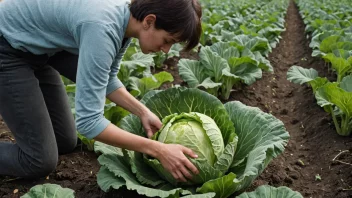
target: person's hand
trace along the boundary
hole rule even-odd
[[[159,156],[155,156],[160,162],[165,169],[170,172],[175,179],[181,182],[187,182],[186,178],[188,179],[192,179],[192,175],[191,173],[195,174],[199,173],[195,165],[191,163],[191,162],[185,155],[185,154],[193,158],[197,158],[198,156],[190,149],[178,144],[162,144],[162,148]]]
[[[147,134],[148,138],[149,138],[162,127],[162,124],[160,120],[154,113],[149,110],[146,110],[145,113],[142,114],[140,118],[143,126]]]

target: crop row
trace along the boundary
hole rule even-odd
[[[313,69],[305,69],[299,66],[292,66],[288,72],[287,76],[289,81],[299,84],[308,83],[312,88],[318,105],[324,108],[332,117],[337,133],[343,136],[347,136],[351,134],[352,130],[352,2],[335,0],[327,1],[313,0],[309,1],[299,0],[298,3],[300,9],[300,13],[303,18],[306,25],[306,32],[311,38],[310,46],[313,50],[312,56],[322,57],[326,63],[336,75],[336,81],[330,81],[325,77],[319,77],[317,71]]]
[[[279,41],[281,32],[285,31],[284,24],[284,18],[288,4],[287,0],[259,1],[251,0],[249,1],[223,2],[221,1],[204,1],[205,7],[202,26],[203,32],[201,39],[201,46],[199,54],[199,60],[181,59],[178,64],[180,77],[192,88],[201,88],[215,96],[220,96],[223,100],[228,100],[233,87],[237,87],[242,83],[249,85],[262,77],[262,70],[273,72],[273,68],[267,58],[268,55]]]

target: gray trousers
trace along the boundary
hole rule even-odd
[[[78,56],[65,52],[61,52],[49,58],[47,55],[36,55],[18,50],[12,48],[6,40],[0,36],[0,113],[16,140],[16,144],[4,142],[0,142],[0,175],[4,175],[31,178],[44,177],[53,171],[56,167],[58,160],[58,155],[70,152],[76,147],[77,141],[76,129],[73,116],[71,112],[66,91],[61,79],[60,74],[74,81],[76,77]]]

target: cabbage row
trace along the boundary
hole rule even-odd
[[[331,0],[327,1],[315,0],[298,0],[300,11],[306,25],[306,31],[311,38],[310,46],[313,50],[312,56],[322,57],[335,73],[337,77],[336,82],[330,82],[327,78],[318,76],[318,72],[313,69],[306,69],[299,66],[292,66],[287,73],[287,77],[291,82],[299,84],[308,83],[311,87],[319,105],[332,116],[335,127],[338,134],[346,137],[352,133],[352,1],[346,0]]]
[[[273,72],[273,68],[267,58],[268,55],[279,41],[281,32],[285,31],[284,24],[284,18],[288,4],[288,0],[274,0],[258,1],[256,0],[228,2],[203,0],[204,15],[202,23],[203,33],[201,39],[202,46],[199,53],[199,60],[181,59],[178,64],[180,77],[192,88],[200,88],[215,96],[219,96],[227,101],[234,86],[238,86],[242,83],[249,85],[262,77],[262,70],[266,71]]]

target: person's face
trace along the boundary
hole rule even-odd
[[[168,53],[172,45],[177,42],[176,38],[164,30],[161,30],[155,29],[155,15],[148,15],[144,20],[142,24],[143,24],[143,28],[139,35],[139,42],[142,52],[146,54],[151,53],[162,51],[165,53]]]

